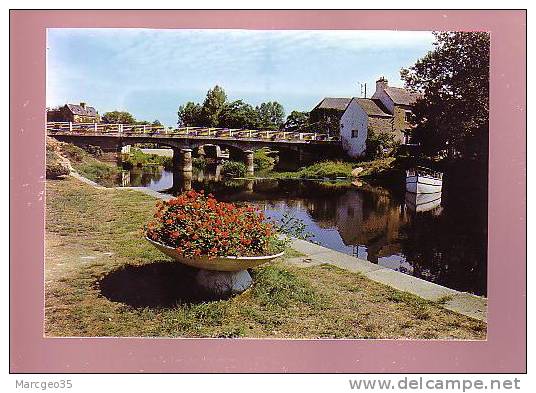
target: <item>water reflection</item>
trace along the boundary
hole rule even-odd
[[[189,189],[202,189],[215,195],[221,200],[254,203],[273,219],[278,220],[287,212],[302,220],[315,241],[329,248],[354,255],[380,265],[453,288],[478,294],[486,294],[486,260],[487,240],[486,207],[476,195],[467,194],[461,195],[432,195],[418,199],[410,195],[394,195],[385,189],[364,184],[357,186],[349,184],[283,180],[222,179],[216,168],[207,168],[186,176],[165,171],[147,174],[130,173],[130,181],[151,188],[176,194]]]

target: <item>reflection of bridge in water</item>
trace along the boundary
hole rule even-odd
[[[139,144],[150,144],[173,148],[174,168],[180,171],[191,171],[191,163],[192,149],[198,149],[207,146],[214,145],[228,150],[231,159],[244,160],[249,172],[253,172],[253,150],[266,147],[279,152],[284,152],[285,157],[298,162],[303,162],[314,159],[334,157],[342,154],[339,140],[326,134],[314,133],[216,128],[207,128],[191,127],[172,129],[159,126],[117,124],[87,123],[49,122],[46,127],[47,135],[61,141],[81,146],[86,145],[98,146],[106,153],[119,154],[124,146]]]

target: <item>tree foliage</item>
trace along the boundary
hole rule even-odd
[[[431,156],[441,152],[448,152],[450,156],[459,156],[465,158],[479,158],[487,155],[487,147],[489,120],[489,34],[481,32],[441,32],[435,33],[434,49],[408,69],[403,69],[401,75],[407,87],[422,93],[422,99],[418,100],[413,110],[413,121],[415,127],[412,133],[412,140],[420,144],[424,153]]]
[[[178,122],[179,126],[185,127],[202,126],[201,111],[201,105],[193,102],[187,102],[185,105],[181,105],[178,110]]]
[[[208,91],[203,104],[188,102],[178,108],[178,125],[183,126],[241,128],[275,130],[281,128],[283,124],[284,114],[284,107],[279,103],[274,101],[261,104],[255,108],[242,100],[227,101],[227,96],[223,88],[218,85]]]
[[[258,126],[260,129],[271,130],[276,130],[281,128],[283,124],[285,112],[283,107],[280,103],[273,101],[262,103],[254,109],[256,110],[258,117]]]
[[[393,134],[389,132],[374,132],[369,126],[366,142],[366,154],[367,158],[371,159],[375,159],[383,156],[386,149],[391,149],[396,147],[397,143]]]
[[[220,113],[224,107],[227,99],[224,89],[217,85],[214,88],[209,90],[203,103],[201,110],[201,118],[204,126],[213,127],[218,126],[218,120]]]
[[[121,124],[135,124],[136,121],[133,115],[128,112],[124,111],[113,111],[107,112],[102,116],[102,123]]]
[[[292,111],[287,117],[283,128],[287,131],[307,131],[309,124],[309,112]]]
[[[258,117],[256,112],[252,106],[240,100],[237,100],[230,103],[226,103],[220,113],[218,120],[219,126],[230,128],[239,128],[243,129],[250,128],[256,128],[258,124]]]

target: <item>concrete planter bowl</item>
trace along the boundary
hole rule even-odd
[[[163,253],[169,256],[179,262],[192,267],[200,269],[216,271],[225,271],[229,272],[234,271],[239,271],[258,266],[273,260],[274,259],[282,256],[284,252],[276,254],[264,256],[244,257],[229,256],[212,258],[204,257],[189,258],[181,255],[173,248],[154,241],[152,239],[146,238],[151,244]]]
[[[226,296],[240,293],[252,285],[253,281],[251,276],[246,269],[255,267],[271,261],[285,254],[283,252],[267,256],[245,257],[239,257],[231,256],[211,258],[205,257],[188,258],[181,255],[173,248],[146,238],[152,245],[166,255],[183,264],[198,269],[196,276],[197,285],[203,290],[217,296]]]

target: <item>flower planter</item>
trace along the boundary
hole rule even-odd
[[[246,269],[261,265],[283,255],[284,252],[272,255],[253,257],[237,257],[233,256],[209,258],[203,257],[188,258],[180,254],[173,248],[146,238],[151,244],[163,253],[183,264],[199,269],[196,275],[196,282],[199,287],[207,292],[217,296],[226,296],[241,293],[252,285],[253,281]]]
[[[284,252],[276,254],[264,256],[242,257],[233,256],[217,257],[210,258],[202,256],[189,258],[178,253],[175,249],[152,240],[153,239],[146,238],[152,245],[165,254],[179,262],[192,267],[205,270],[233,272],[240,271],[258,266],[273,260],[274,259],[282,256]]]

